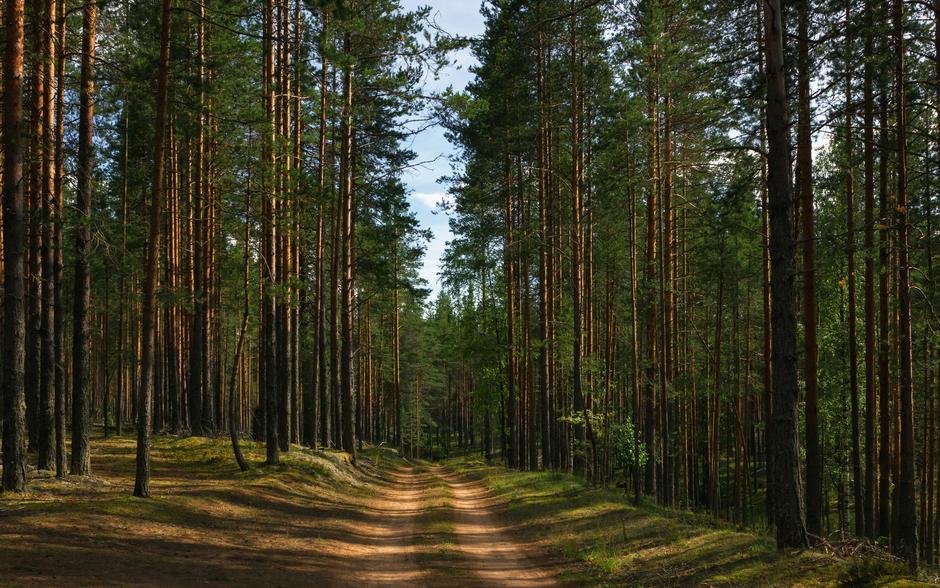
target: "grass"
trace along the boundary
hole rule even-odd
[[[667,509],[651,504],[633,506],[627,497],[614,490],[588,487],[579,479],[566,474],[516,471],[485,465],[478,457],[461,457],[447,462],[456,471],[483,479],[490,489],[504,502],[506,514],[529,539],[568,562],[568,579],[579,584],[622,586],[905,586],[919,583],[906,576],[905,567],[878,561],[847,560],[813,550],[778,552],[771,537],[736,528],[706,515]]]
[[[227,440],[165,436],[154,438],[152,500],[132,498],[135,450],[133,437],[94,439],[93,477],[55,479],[47,473],[32,473],[27,494],[0,494],[0,542],[11,546],[6,556],[0,555],[0,574],[38,582],[48,579],[47,561],[72,562],[76,574],[59,581],[108,579],[113,567],[125,574],[141,573],[139,552],[145,549],[153,560],[144,572],[172,584],[184,568],[209,582],[227,583],[256,577],[256,550],[267,547],[272,528],[281,550],[278,566],[307,566],[312,573],[345,565],[347,555],[340,546],[362,522],[375,522],[365,513],[389,470],[408,463],[387,447],[367,447],[359,453],[359,468],[351,467],[349,455],[331,451],[312,451],[296,446],[275,466],[264,466],[264,444],[243,441],[243,449],[253,468],[243,474],[235,466]],[[817,551],[778,552],[771,537],[731,526],[706,515],[667,509],[649,503],[636,507],[617,491],[587,487],[578,477],[555,473],[520,472],[484,465],[478,458],[462,457],[447,462],[454,470],[483,480],[505,506],[504,513],[516,532],[562,562],[562,579],[576,585],[645,586],[912,586],[916,581],[906,575],[904,567],[882,561],[841,559]],[[469,573],[471,564],[455,542],[454,497],[450,487],[420,462],[413,465],[423,482],[421,510],[416,521],[420,546],[414,556],[425,569],[456,579]],[[183,560],[177,554],[195,551]]]

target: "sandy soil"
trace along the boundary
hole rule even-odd
[[[201,462],[179,465],[170,451],[154,451],[154,498],[142,501],[129,496],[133,481],[133,442],[110,441],[93,456],[94,479],[36,480],[25,499],[6,495],[0,498],[0,585],[95,585],[428,586],[553,586],[553,562],[521,539],[500,520],[499,510],[480,483],[463,479],[439,467],[401,467],[391,470],[366,463],[359,468],[355,482],[325,479],[291,468],[253,478],[233,474],[230,463]]]
[[[525,542],[499,516],[499,507],[481,481],[460,477],[441,467],[432,468],[433,474],[443,480],[452,494],[451,506],[455,522],[454,535],[460,552],[464,558],[468,576],[481,585],[515,587],[549,587],[559,585],[553,576],[558,572],[535,548]]]

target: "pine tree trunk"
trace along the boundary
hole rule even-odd
[[[817,313],[815,271],[815,245],[813,197],[811,126],[809,40],[808,25],[810,9],[809,0],[801,0],[798,5],[798,29],[797,36],[798,68],[798,101],[799,109],[797,135],[797,179],[802,212],[803,266],[803,292],[804,360],[806,435],[806,529],[811,536],[821,536],[822,486],[822,462],[819,431],[817,372],[818,368]]]
[[[539,337],[541,344],[539,348],[539,412],[541,468],[549,468],[551,451],[549,394],[549,351],[548,346],[549,326],[547,281],[548,277],[548,245],[549,241],[546,204],[545,135],[545,123],[543,55],[543,36],[540,29],[538,33],[537,62],[537,96],[538,118],[537,143],[538,205],[540,245],[539,250]],[[541,0],[537,5],[537,13],[541,19]]]
[[[57,81],[55,147],[55,194],[54,276],[55,287],[54,302],[55,411],[56,443],[56,477],[64,477],[68,471],[66,441],[66,398],[65,381],[66,375],[64,333],[64,309],[62,297],[63,283],[63,210],[64,206],[62,186],[63,168],[64,101],[64,78],[66,42],[66,1],[59,1],[59,26],[57,30]]]
[[[656,320],[657,312],[652,289],[656,279],[656,267],[657,245],[656,233],[659,183],[658,110],[658,89],[655,81],[649,80],[647,92],[647,105],[650,128],[649,141],[649,154],[650,179],[647,199],[646,230],[646,263],[643,289],[645,293],[647,363],[645,367],[644,389],[645,405],[643,422],[644,438],[648,457],[645,470],[644,490],[648,494],[655,494],[657,490],[656,469],[655,424],[656,405],[654,384],[657,372],[657,347]]]
[[[26,488],[25,460],[26,456],[25,389],[24,375],[26,342],[24,264],[25,227],[23,209],[23,161],[25,129],[23,114],[24,40],[24,0],[6,0],[4,16],[5,33],[3,103],[3,212],[4,294],[2,398],[3,402],[2,457],[2,491],[23,492]]]
[[[877,451],[875,436],[876,399],[875,394],[876,377],[875,366],[875,326],[874,213],[874,159],[875,155],[874,132],[874,98],[873,94],[874,74],[874,0],[865,0],[866,21],[864,51],[864,198],[865,298],[864,302],[865,344],[865,387],[866,407],[865,430],[865,451],[866,455],[864,511],[865,537],[875,539],[875,505],[877,465],[876,459]]]
[[[146,250],[145,278],[142,303],[141,362],[139,381],[137,425],[138,429],[136,471],[134,495],[140,497],[150,497],[150,459],[153,376],[155,356],[154,350],[157,302],[156,294],[159,277],[160,223],[164,185],[164,150],[165,140],[169,59],[170,11],[171,0],[163,0],[161,23],[161,38],[156,105],[152,187],[149,215],[149,233]]]
[[[318,201],[318,209],[316,243],[316,258],[317,287],[316,298],[316,354],[319,425],[319,440],[323,447],[330,445],[330,426],[329,393],[327,378],[324,293],[326,288],[324,233],[325,213],[328,201],[325,186],[325,175],[327,158],[327,115],[329,95],[328,77],[329,69],[329,60],[326,52],[329,38],[329,12],[323,10],[322,15],[322,25],[323,31],[320,43],[321,68],[320,77],[320,121],[318,151]]]
[[[198,102],[193,170],[192,199],[192,286],[193,308],[191,323],[189,363],[188,409],[191,435],[203,436],[203,419],[204,375],[206,359],[203,354],[205,345],[205,306],[206,294],[204,280],[206,272],[204,266],[205,185],[204,176],[205,132],[204,123],[205,93],[205,5],[200,2],[197,29],[197,50]]]
[[[55,457],[56,445],[55,410],[54,301],[54,182],[55,168],[54,145],[54,82],[55,76],[54,47],[53,43],[56,8],[55,0],[43,0],[41,17],[42,27],[41,41],[43,48],[42,111],[41,190],[41,261],[40,337],[41,343],[40,368],[40,424],[38,452],[38,466],[42,471],[55,469]]]
[[[236,380],[238,367],[241,359],[247,328],[250,310],[249,301],[249,287],[248,283],[249,269],[250,223],[246,222],[244,236],[243,277],[243,293],[244,301],[242,318],[229,380],[228,411],[228,425],[234,457],[241,471],[248,471],[249,466],[242,453],[239,438],[239,429],[237,418]],[[244,214],[246,221],[250,218],[251,210],[251,193],[249,181],[246,193]]]
[[[860,414],[858,392],[858,361],[855,260],[855,227],[854,148],[853,139],[854,111],[852,88],[851,63],[853,45],[851,11],[851,1],[846,5],[845,24],[845,63],[847,69],[845,95],[846,123],[846,209],[848,292],[849,387],[851,407],[852,435],[852,480],[855,535],[859,537],[864,536],[864,519],[862,474],[860,448]]]
[[[89,413],[90,393],[89,386],[91,362],[90,355],[90,275],[88,255],[91,237],[91,212],[92,208],[94,159],[93,155],[96,27],[97,14],[95,2],[87,2],[83,8],[83,27],[78,166],[78,199],[76,208],[82,219],[76,231],[76,254],[73,319],[72,366],[72,435],[71,474],[76,475],[88,475],[90,471],[89,435],[91,426]]]
[[[803,547],[807,545],[806,529],[804,525],[799,461],[797,401],[798,397],[796,323],[794,296],[794,244],[792,226],[792,203],[790,181],[790,149],[788,133],[787,97],[783,44],[784,35],[780,0],[767,0],[765,7],[765,45],[767,84],[766,124],[768,139],[768,193],[770,236],[772,317],[772,354],[773,409],[768,436],[772,467],[769,488],[772,498],[778,547]]]
[[[345,65],[344,70],[343,91],[344,97],[343,120],[343,139],[341,163],[341,205],[342,273],[342,297],[341,306],[342,354],[340,371],[342,402],[342,448],[351,455],[354,464],[356,460],[354,391],[353,371],[353,301],[354,227],[356,215],[355,208],[353,169],[354,165],[353,128],[353,104],[352,65]],[[352,55],[351,34],[346,32],[344,42],[344,51],[347,56]]]
[[[904,38],[904,18],[902,0],[893,0],[893,11],[895,54],[895,82],[897,153],[897,203],[898,277],[899,381],[900,418],[899,475],[897,494],[897,536],[893,544],[895,554],[907,561],[912,571],[916,571],[918,560],[915,490],[913,368],[910,283],[909,218],[907,184],[907,155]]]
[[[888,200],[888,168],[890,153],[888,134],[888,110],[887,69],[883,64],[879,82],[882,91],[879,109],[879,149],[880,153],[879,170],[879,318],[878,397],[879,411],[879,492],[878,535],[886,538],[891,536],[891,469],[890,360],[890,338],[889,328],[890,310],[889,269],[890,265],[888,222],[889,215]]]
[[[262,153],[263,195],[263,255],[266,262],[262,267],[262,319],[263,327],[262,346],[263,380],[262,385],[264,399],[266,460],[267,465],[279,464],[278,429],[278,401],[276,359],[276,321],[274,285],[277,263],[275,251],[276,243],[276,220],[274,216],[274,182],[275,176],[273,151],[276,131],[274,116],[274,15],[274,0],[265,0],[264,19],[264,98],[265,124]]]
[[[584,429],[587,424],[587,412],[584,398],[582,369],[583,343],[582,291],[583,271],[582,263],[583,243],[583,205],[581,189],[582,177],[580,131],[580,109],[578,83],[577,17],[573,15],[571,27],[571,73],[572,77],[571,120],[572,171],[571,176],[572,202],[572,220],[571,237],[572,241],[571,282],[573,338],[573,357],[572,378],[573,412],[579,418],[584,418],[584,422],[575,425],[574,432],[576,446],[574,455],[573,466],[576,473],[584,475],[587,462],[583,456],[586,450]]]

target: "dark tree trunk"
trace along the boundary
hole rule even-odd
[[[866,407],[865,430],[865,505],[864,512],[865,536],[875,539],[875,504],[877,464],[876,460],[877,452],[875,437],[876,403],[875,390],[875,298],[874,249],[874,168],[875,149],[874,140],[874,101],[873,94],[874,72],[874,11],[873,0],[865,0],[866,21],[864,53],[864,200],[865,298],[864,302],[865,346],[865,387]]]
[[[849,373],[852,431],[852,449],[851,453],[854,520],[855,534],[859,537],[864,536],[864,527],[863,490],[860,448],[860,414],[858,392],[858,359],[855,260],[855,223],[854,148],[853,139],[854,111],[852,88],[852,77],[849,72],[846,77],[845,99],[846,121],[846,211],[848,290],[848,323]],[[845,24],[845,63],[847,71],[851,72],[853,47],[851,1],[846,5]]]
[[[205,342],[205,306],[206,298],[204,257],[205,194],[204,167],[205,140],[204,134],[205,74],[204,42],[205,38],[204,5],[200,3],[199,8],[197,31],[197,69],[198,103],[196,129],[195,160],[193,164],[192,209],[192,294],[193,309],[191,321],[189,360],[188,412],[191,434],[197,436],[203,435],[203,408],[205,365],[207,360],[204,356]]]
[[[41,231],[40,346],[41,350],[40,359],[39,422],[38,469],[51,470],[55,468],[56,439],[54,389],[55,377],[54,334],[54,181],[55,168],[54,147],[54,87],[55,71],[53,36],[54,32],[55,0],[42,0],[41,15],[37,14],[33,18],[41,18],[42,26],[41,39],[44,78],[41,82],[42,98],[41,197]]]
[[[879,170],[879,320],[878,394],[879,422],[879,475],[878,536],[891,537],[891,421],[890,406],[891,392],[889,320],[890,316],[889,265],[890,261],[888,223],[889,215],[888,174],[890,151],[888,128],[887,69],[883,64],[879,81],[881,88],[881,98],[879,108],[879,149],[880,153]]]
[[[811,129],[809,38],[808,23],[810,16],[810,0],[801,0],[798,5],[798,102],[797,157],[799,193],[802,208],[803,274],[804,376],[805,382],[806,450],[806,529],[811,536],[821,536],[822,488],[822,461],[819,434],[818,393],[817,379],[818,365],[817,321],[815,270],[815,248]]]
[[[792,213],[790,151],[788,128],[786,79],[783,45],[784,35],[780,0],[767,0],[765,16],[765,44],[767,83],[766,123],[768,140],[768,192],[770,236],[772,318],[772,354],[773,409],[768,435],[772,467],[769,489],[772,494],[777,543],[779,547],[802,547],[807,545],[806,529],[804,524],[799,461],[797,400],[798,396],[796,334],[797,328],[794,298],[794,244],[792,226]]]
[[[907,184],[907,157],[904,40],[904,17],[902,0],[894,0],[893,9],[895,56],[895,87],[897,138],[897,193],[898,285],[899,375],[900,457],[897,496],[897,536],[893,544],[895,554],[907,561],[912,571],[917,569],[918,562],[917,535],[917,515],[915,497],[914,428],[912,329],[911,318],[909,231],[909,220]]]
[[[55,385],[56,468],[57,477],[64,477],[68,472],[66,443],[65,390],[65,380],[66,376],[64,334],[64,310],[62,298],[63,282],[63,194],[62,190],[64,114],[64,80],[66,29],[66,2],[62,0],[59,4],[59,24],[57,42],[58,46],[56,115],[55,148],[55,208],[54,279],[56,284],[54,297],[55,319],[54,327]]]
[[[327,119],[329,99],[329,87],[328,83],[329,61],[327,53],[329,16],[328,11],[322,11],[323,31],[320,48],[321,63],[320,96],[320,111],[318,181],[319,188],[318,199],[319,212],[318,213],[316,243],[317,254],[316,267],[317,278],[316,307],[316,353],[319,424],[319,441],[324,447],[330,444],[330,418],[329,391],[327,377],[325,319],[325,270],[324,255],[326,250],[324,244],[324,226],[328,200],[325,185],[325,175],[327,163]]]
[[[265,124],[262,153],[263,195],[263,254],[266,261],[262,269],[263,292],[262,345],[263,378],[261,384],[264,399],[266,460],[267,465],[279,464],[278,429],[278,406],[276,342],[276,321],[274,285],[276,273],[276,223],[274,217],[274,160],[273,153],[276,129],[274,115],[274,0],[265,0],[264,17],[264,98]]]

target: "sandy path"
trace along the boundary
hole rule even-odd
[[[443,468],[400,467],[394,470],[363,464],[356,488],[341,482],[317,481],[299,464],[274,476],[255,470],[265,481],[252,481],[251,477],[233,477],[229,462],[177,462],[173,453],[159,447],[155,452],[156,497],[143,501],[130,497],[134,468],[132,439],[124,438],[95,444],[96,478],[34,481],[32,493],[22,498],[3,496],[0,505],[0,586],[164,586],[187,585],[249,586],[393,586],[397,587],[520,586],[553,586],[552,571],[538,551],[522,543],[501,523],[497,507],[480,482],[469,482]]]
[[[466,560],[464,565],[472,572],[474,578],[480,585],[514,587],[551,587],[560,585],[554,578],[555,571],[535,548],[522,542],[511,534],[511,530],[498,516],[496,503],[491,494],[482,482],[461,477],[441,467],[436,467],[431,470],[434,475],[445,482],[453,497],[451,501],[454,521],[454,537],[460,552]]]
[[[334,585],[368,585],[383,586],[398,585],[407,586],[422,585],[428,581],[428,570],[422,568],[417,560],[419,546],[415,543],[418,532],[417,520],[423,510],[426,479],[414,472],[413,468],[403,468],[389,474],[392,481],[377,498],[366,505],[365,512],[368,516],[361,530],[372,539],[364,544],[341,545],[337,555],[361,562],[361,566],[351,566],[349,577]]]

